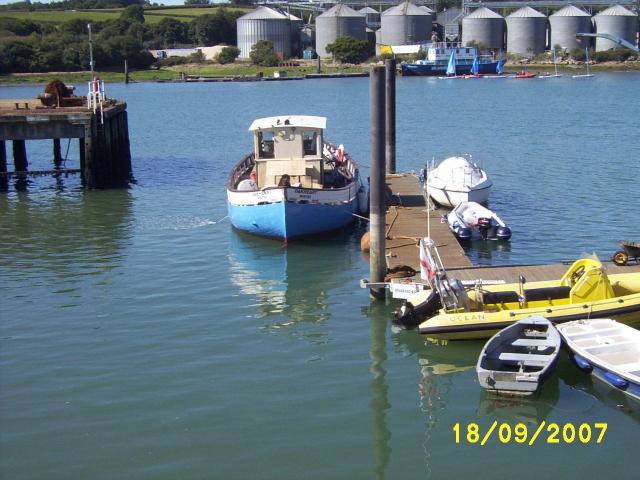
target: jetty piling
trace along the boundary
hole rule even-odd
[[[370,282],[375,283],[383,282],[386,272],[385,243],[385,223],[386,209],[384,192],[385,188],[385,87],[384,79],[385,71],[384,67],[372,67],[370,73],[370,139],[371,143],[370,196]],[[375,299],[384,299],[386,295],[386,288],[375,287],[370,289],[370,296]]]
[[[22,179],[31,174],[40,174],[80,173],[83,186],[87,188],[107,188],[127,186],[132,179],[132,172],[126,103],[118,100],[106,100],[100,108],[90,109],[85,106],[46,106],[35,100],[6,100],[0,102],[0,188],[6,189],[8,185],[8,177],[13,176]],[[49,139],[53,141],[53,169],[47,170],[29,171],[29,163],[27,156],[26,141]],[[61,139],[72,139],[79,138],[79,169],[63,168],[64,160],[61,147]],[[13,147],[14,171],[8,171],[5,144],[11,140]]]
[[[385,63],[385,161],[387,174],[396,174],[396,79],[396,59],[387,59]]]

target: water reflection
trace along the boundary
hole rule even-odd
[[[592,375],[586,373],[581,370],[569,359],[567,354],[558,364],[557,375],[562,383],[574,390],[581,392],[585,395],[593,397],[598,403],[607,407],[622,411],[626,413],[637,421],[640,421],[640,402],[634,399],[615,388],[596,378]]]
[[[489,240],[474,239],[460,243],[473,265],[492,265],[508,263],[510,259],[511,245],[511,241]]]
[[[371,324],[371,346],[370,353],[371,363],[370,370],[372,377],[370,384],[372,396],[370,404],[372,414],[374,463],[373,468],[374,479],[384,479],[386,470],[391,456],[391,450],[390,446],[391,434],[387,420],[387,412],[391,406],[388,397],[389,388],[386,378],[386,370],[383,365],[387,359],[386,346],[386,331],[388,323],[388,311],[384,305],[379,302],[375,302],[367,309]]]
[[[542,420],[546,420],[551,411],[558,401],[560,393],[558,375],[552,374],[550,378],[543,384],[539,392],[531,396],[503,396],[488,392],[479,387],[479,403],[477,412],[478,416],[490,417],[491,420],[502,420],[511,424],[522,423],[528,426],[537,426]]]
[[[110,190],[106,191],[65,191],[53,193],[49,191],[29,193],[15,192],[0,195],[0,234],[2,238],[0,245],[0,264],[4,277],[31,282],[42,282],[41,276],[53,275],[54,282],[78,284],[81,277],[111,270],[121,263],[123,246],[132,235],[131,226],[132,197],[127,190]]]
[[[298,333],[302,330],[294,328],[306,325],[323,325],[331,318],[329,292],[342,286],[341,275],[350,270],[352,264],[357,261],[357,256],[350,244],[352,233],[336,234],[330,238],[312,239],[289,243],[287,247],[281,242],[252,236],[232,230],[230,241],[230,252],[229,256],[231,281],[240,288],[241,293],[248,296],[247,302],[256,302],[248,306],[253,307],[254,315],[260,319],[268,319],[269,323],[262,327],[270,331],[290,327]],[[304,335],[310,338],[319,335],[324,338],[324,334],[305,332]]]
[[[424,452],[426,475],[428,479],[432,474],[432,450],[438,450],[433,444],[432,435],[445,413],[448,403],[455,394],[452,390],[461,377],[467,377],[469,370],[474,369],[482,344],[474,341],[457,342],[437,341],[429,339],[414,332],[399,331],[393,336],[396,347],[404,354],[417,357],[420,370],[418,389],[420,400],[420,407],[423,413],[425,424]]]

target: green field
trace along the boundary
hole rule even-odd
[[[16,18],[38,22],[43,22],[55,24],[62,23],[75,19],[80,19],[88,21],[102,21],[119,18],[121,13],[121,9],[113,9],[109,10],[88,10],[84,11],[76,10],[61,11],[13,12],[2,12],[2,16]],[[220,7],[211,7],[209,8],[189,8],[167,9],[145,9],[145,23],[150,24],[154,24],[159,22],[164,18],[171,17],[181,21],[188,22],[199,16],[215,13]],[[231,8],[227,9],[231,11],[242,11],[247,9]]]

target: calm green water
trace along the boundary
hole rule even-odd
[[[556,374],[537,398],[511,401],[486,396],[478,387],[474,367],[482,342],[431,344],[414,332],[392,332],[388,322],[396,303],[372,304],[357,283],[369,273],[358,247],[363,225],[328,238],[293,243],[288,246],[239,234],[223,218],[226,212],[224,183],[229,169],[251,146],[247,128],[255,117],[287,113],[326,115],[329,122],[328,138],[344,145],[362,163],[368,163],[368,79],[236,84],[143,84],[107,86],[109,95],[128,101],[134,171],[138,183],[127,191],[81,191],[77,179],[35,178],[26,192],[0,193],[0,479],[146,479],[509,478],[635,476],[630,449],[639,442],[640,405],[584,376],[563,356]],[[607,259],[622,238],[639,238],[637,164],[640,153],[637,126],[640,80],[638,74],[598,74],[594,79],[437,81],[423,78],[398,78],[398,169],[417,170],[429,159],[470,152],[495,178],[491,206],[514,228],[513,240],[508,248],[474,246],[468,253],[475,262],[491,264],[555,262],[594,252]],[[546,432],[532,446],[500,442],[495,433],[485,446],[467,444],[466,424],[478,423],[484,434],[495,420],[512,426],[521,421],[533,430],[541,421],[574,424],[608,422],[603,442],[546,444]],[[27,143],[32,168],[47,168],[51,154],[48,142]],[[1,98],[34,97],[41,88],[1,87]],[[69,148],[67,166],[78,165],[75,141]],[[456,445],[453,426],[462,425],[461,443]]]

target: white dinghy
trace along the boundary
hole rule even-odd
[[[509,240],[512,234],[511,230],[498,215],[489,209],[475,202],[462,202],[450,212],[444,216],[450,229],[456,236],[459,240],[468,240],[474,237],[486,240]]]
[[[485,345],[479,357],[476,369],[480,385],[487,390],[498,394],[517,395],[530,395],[537,391],[544,381],[549,377],[556,365],[561,347],[561,338],[558,332],[549,320],[540,316],[532,316],[510,325],[493,336]]]
[[[636,399],[640,400],[640,331],[611,319],[592,319],[567,322],[556,326],[571,352],[574,360],[578,367]]]
[[[460,156],[454,156],[443,160],[436,168],[426,168],[425,189],[433,200],[442,206],[455,207],[461,203],[471,201],[484,204],[488,199],[492,182],[484,170],[470,159]]]

